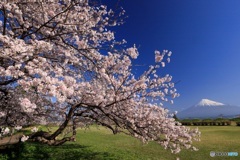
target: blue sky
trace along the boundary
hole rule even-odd
[[[236,105],[240,105],[240,14],[240,0],[193,0],[142,0],[138,1],[128,0],[123,0],[119,3],[125,9],[128,16],[124,25],[116,29],[116,37],[120,39],[125,38],[130,46],[135,43],[139,47],[140,57],[136,63],[143,64],[151,64],[154,60],[154,50],[160,50],[167,49],[172,51],[171,63],[167,65],[164,71],[159,73],[168,73],[172,75],[174,81],[182,81],[175,86],[181,95],[170,108],[177,108],[177,110],[189,107],[195,104],[203,98],[206,98],[224,103]],[[116,0],[110,2],[116,4]],[[139,67],[139,71],[143,70]]]

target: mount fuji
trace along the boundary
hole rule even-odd
[[[229,105],[218,102],[212,100],[206,99],[202,99],[200,102],[193,106],[187,109],[182,111],[177,114],[177,117],[181,119],[190,118],[188,119],[201,118],[199,119],[208,118],[220,118],[218,117],[230,118],[235,117],[240,115],[240,107],[236,106]]]

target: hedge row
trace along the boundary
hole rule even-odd
[[[191,126],[227,126],[231,125],[231,122],[230,121],[226,121],[224,122],[182,122],[181,121],[182,125]],[[240,121],[239,124],[236,124],[240,126]]]

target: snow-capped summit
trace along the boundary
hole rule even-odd
[[[195,106],[222,106],[225,104],[218,102],[207,99],[203,99]]]
[[[225,104],[207,99],[202,99],[199,103],[193,106],[182,111],[177,114],[178,118],[182,119],[187,118],[191,119],[198,118],[210,118],[227,117],[231,117],[232,118],[238,115],[240,115],[240,107],[238,106],[234,106]]]

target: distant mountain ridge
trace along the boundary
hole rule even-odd
[[[192,119],[197,118],[201,119],[208,118],[217,118],[221,117],[230,118],[237,117],[235,116],[240,115],[240,107],[231,105],[224,104],[222,103],[207,99],[202,99],[200,102],[193,106],[189,108],[178,113],[177,116],[178,118],[183,119],[187,118]]]

